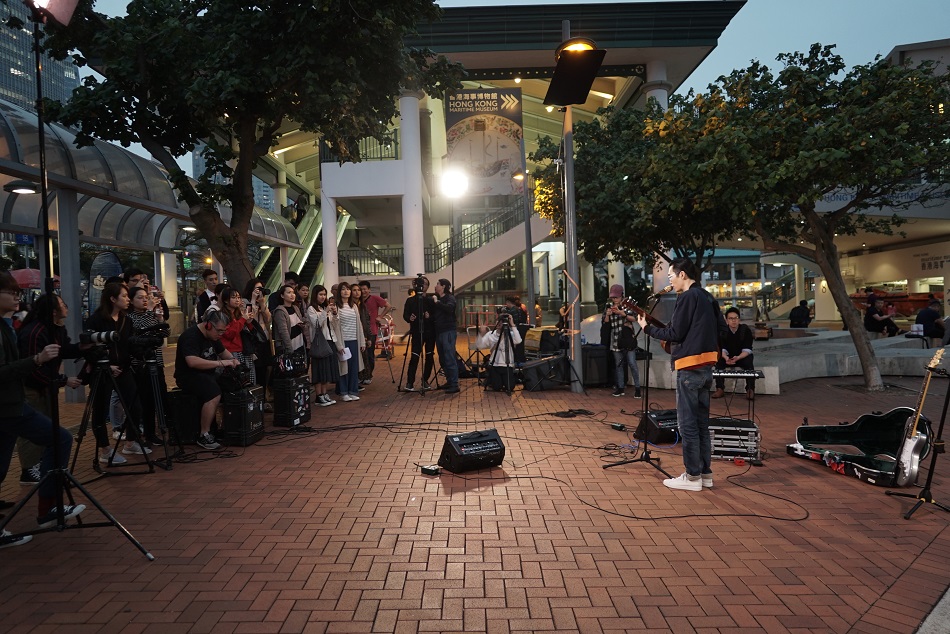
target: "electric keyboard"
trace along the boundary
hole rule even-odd
[[[734,369],[713,369],[712,374],[713,378],[721,378],[725,379],[729,378],[736,379],[765,379],[764,372],[757,370],[747,370],[739,368]]]

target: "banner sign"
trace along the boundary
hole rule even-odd
[[[90,315],[98,309],[102,292],[108,278],[115,276],[121,276],[124,272],[120,261],[115,253],[111,251],[103,251],[98,254],[93,261],[90,270],[88,289],[88,307]]]
[[[469,177],[468,195],[520,195],[523,190],[523,181],[516,181],[512,177],[515,171],[523,168],[522,138],[523,134],[521,89],[480,88],[449,93],[446,98],[447,167],[461,168]]]

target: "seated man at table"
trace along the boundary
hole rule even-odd
[[[945,325],[940,313],[940,304],[939,300],[932,300],[927,307],[921,310],[916,317],[915,324],[924,326],[922,327],[924,337],[942,338],[945,330]]]
[[[752,347],[754,338],[752,330],[746,325],[740,323],[740,313],[738,308],[730,307],[726,312],[727,333],[720,340],[721,356],[716,365],[716,370],[732,369],[754,371]],[[715,378],[716,389],[711,398],[720,398],[724,397],[725,378]],[[754,400],[754,394],[755,378],[746,378],[746,396],[748,400]]]
[[[886,333],[889,338],[904,333],[894,322],[893,320],[884,313],[884,303],[882,299],[876,298],[873,304],[869,305],[864,316],[864,323],[865,329],[869,332],[881,333],[882,334]]]

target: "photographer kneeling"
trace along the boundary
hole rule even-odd
[[[163,344],[170,332],[168,325],[164,323],[164,313],[154,310],[161,307],[160,299],[141,287],[132,287],[129,292],[131,297],[131,311],[129,315],[133,323],[134,333],[130,341],[131,365],[142,407],[142,422],[144,427],[145,445],[162,445],[162,440],[156,435],[156,399],[153,393],[149,370],[146,362],[154,358],[158,371],[159,392],[157,396],[162,399],[166,398],[167,388],[164,373]]]
[[[515,357],[515,346],[522,344],[522,337],[515,323],[514,315],[508,310],[500,309],[493,329],[489,330],[487,325],[479,325],[479,333],[475,344],[478,349],[492,348],[489,358],[491,366],[489,370],[489,385],[495,390],[499,391],[503,390],[510,391],[514,384],[512,370],[499,370],[503,368],[513,368],[516,362]]]
[[[215,371],[220,368],[235,367],[241,363],[231,356],[219,339],[226,332],[229,320],[226,314],[220,311],[211,311],[201,323],[187,328],[178,339],[174,377],[178,386],[183,391],[196,397],[201,406],[200,415],[200,435],[196,443],[204,449],[215,450],[221,448],[210,431],[221,396],[222,392],[215,377]]]

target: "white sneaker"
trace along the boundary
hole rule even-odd
[[[702,474],[701,479],[703,488],[713,488],[713,474]]]
[[[351,395],[345,394],[343,396],[342,394],[341,400],[345,402],[348,402],[354,399],[350,396]]]
[[[115,451],[110,447],[105,451],[100,452],[99,462],[103,464],[109,464],[111,455],[111,461],[113,466],[127,463],[127,461],[120,453],[112,453]]]
[[[0,549],[23,545],[31,541],[32,539],[32,535],[24,535],[16,539],[0,543]],[[4,529],[0,534],[0,538],[6,538],[13,534]]]
[[[136,455],[151,454],[152,450],[147,447],[141,447],[137,444],[130,444],[123,447],[122,453],[128,455]]]
[[[355,395],[350,395],[350,400],[352,401],[356,401],[360,400],[360,397]]]
[[[680,476],[675,478],[665,479],[663,482],[664,486],[673,489],[698,492],[702,490],[703,486],[702,478],[699,476],[691,477],[684,473]]]

